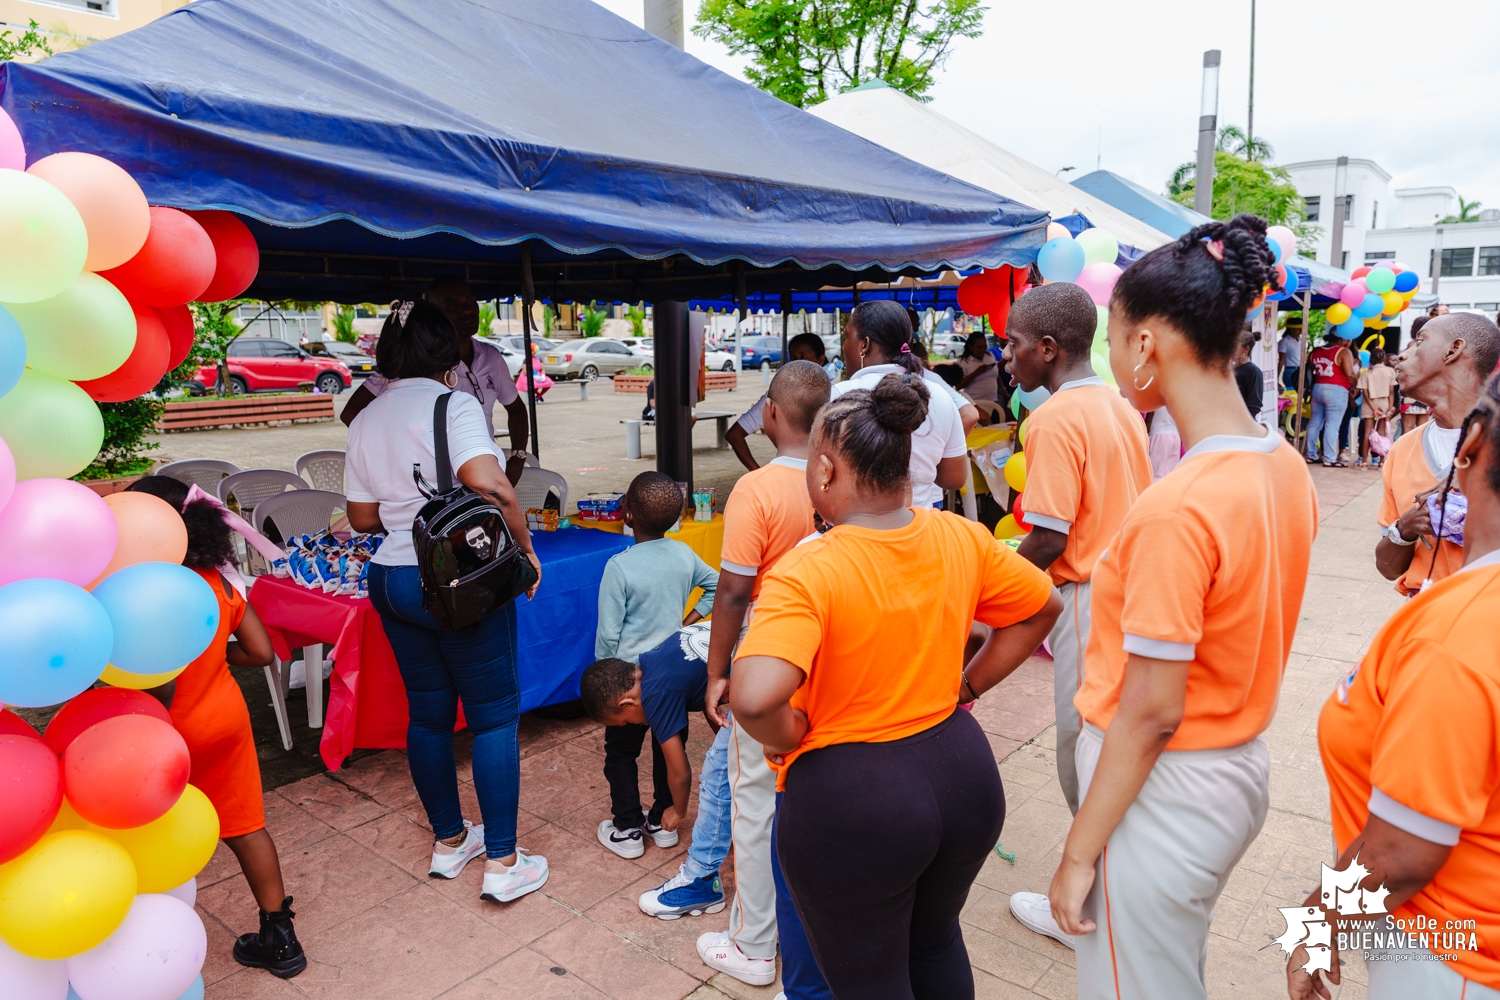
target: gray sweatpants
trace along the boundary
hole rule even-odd
[[[1216,902],[1236,864],[1261,830],[1269,806],[1269,753],[1259,737],[1238,746],[1212,750],[1163,752],[1096,863],[1096,881],[1084,905],[1082,915],[1097,922],[1096,931],[1075,938],[1078,1000],[1203,1000],[1206,996],[1206,963],[1209,928]],[[1103,746],[1103,732],[1087,724],[1077,743],[1077,766],[1085,798]]]
[[[1047,638],[1054,664],[1054,695],[1056,726],[1056,753],[1058,776],[1069,809],[1076,815],[1080,801],[1078,774],[1075,761],[1075,749],[1082,719],[1073,701],[1084,677],[1084,654],[1089,638],[1091,622],[1091,582],[1061,584],[1058,589],[1063,602],[1063,610]]]
[[[728,768],[732,805],[732,833],[734,849],[736,890],[730,913],[729,931],[731,938],[748,958],[775,959],[777,947],[776,894],[772,875],[770,850],[772,825],[775,813],[775,775],[766,761],[762,745],[735,721],[729,745]]]
[[[1371,952],[1372,957],[1379,956],[1380,960],[1365,960],[1368,984],[1367,993],[1368,1000],[1494,1000],[1500,1000],[1500,991],[1465,978],[1452,967],[1444,962],[1429,959],[1416,960],[1421,953],[1398,954],[1388,949]],[[1345,955],[1346,962],[1356,955]]]

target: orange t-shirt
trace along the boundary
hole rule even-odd
[[[1500,990],[1500,643],[1496,643],[1494,623],[1500,618],[1500,553],[1494,553],[1423,592],[1394,614],[1380,630],[1360,665],[1341,681],[1322,709],[1318,724],[1319,748],[1329,783],[1334,837],[1341,854],[1366,824],[1371,813],[1428,841],[1453,845],[1447,860],[1427,886],[1394,911],[1398,919],[1425,916],[1441,931],[1458,926],[1449,922],[1474,920],[1478,950],[1451,948],[1438,941],[1431,944],[1434,952],[1459,956],[1453,968],[1467,979]]]
[[[915,508],[913,522],[897,530],[875,530],[842,524],[784,556],[767,577],[752,623],[736,657],[775,656],[796,665],[806,676],[790,703],[808,715],[809,727],[801,743],[778,769],[778,787],[783,787],[787,770],[801,753],[838,743],[891,741],[919,733],[945,720],[956,709],[964,652],[973,619],[1000,628],[1029,618],[1044,606],[1053,590],[1045,574],[994,538],[984,526],[950,513]]]
[[[1384,463],[1382,473],[1383,493],[1377,519],[1382,528],[1387,527],[1413,506],[1416,497],[1442,486],[1438,476],[1427,460],[1423,445],[1427,429],[1434,424],[1430,420],[1417,432],[1404,434],[1395,441]],[[1412,561],[1405,574],[1395,582],[1395,589],[1404,595],[1419,592],[1431,566],[1431,577],[1435,581],[1448,577],[1463,564],[1462,547],[1446,540],[1438,542],[1437,560],[1433,562],[1433,536],[1423,535],[1415,546]]]
[[[721,553],[721,571],[755,577],[751,599],[759,595],[766,573],[782,556],[815,531],[814,512],[806,484],[805,460],[779,458],[741,477],[730,494],[724,510],[724,535]]]
[[[1118,531],[1130,507],[1152,481],[1146,426],[1140,414],[1130,407],[1117,390],[1099,381],[1060,389],[1028,418],[1025,448],[1027,477],[1022,504],[1028,524],[1067,532],[1066,550],[1047,570],[1055,583],[1089,581],[1098,559]]]
[[[1221,436],[1208,438],[1191,449],[1175,469],[1142,494],[1095,569],[1092,593],[1092,630],[1086,653],[1085,681],[1074,700],[1084,720],[1106,730],[1117,709],[1129,654],[1189,662],[1184,717],[1166,750],[1196,750],[1235,746],[1254,738],[1267,727],[1273,715],[1302,600],[1317,521],[1316,493],[1302,458],[1279,435],[1260,438]]]

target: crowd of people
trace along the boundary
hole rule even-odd
[[[914,324],[895,302],[863,302],[848,316],[840,369],[829,370],[820,340],[798,341],[753,414],[777,456],[740,478],[727,500],[720,571],[669,535],[684,509],[678,484],[654,471],[634,478],[622,507],[635,543],[609,560],[600,587],[595,657],[580,681],[582,709],[603,726],[610,813],[597,826],[600,847],[626,859],[678,844],[695,786],[688,750],[691,714],[701,711],[714,737],[698,772],[690,848],[677,873],[638,899],[644,915],[671,920],[730,910],[729,929],[697,938],[705,965],[756,986],[780,980],[788,1000],[962,1000],[975,992],[959,914],[1005,823],[1005,794],[991,747],[969,710],[1045,644],[1053,660],[1058,781],[1074,818],[1047,894],[1015,892],[1010,909],[1021,924],[1075,950],[1080,998],[1204,997],[1209,927],[1219,893],[1267,818],[1271,766],[1265,742],[1304,596],[1319,513],[1303,454],[1258,422],[1237,380],[1246,317],[1275,275],[1260,219],[1206,223],[1126,269],[1109,305],[1109,386],[1090,363],[1098,316],[1090,297],[1070,283],[1038,286],[1014,303],[999,359],[975,339],[954,386],[913,350]],[[1450,314],[1425,323],[1380,379],[1351,371],[1351,351],[1332,343],[1311,359],[1341,392],[1363,386],[1371,423],[1390,419],[1396,393],[1429,409],[1431,420],[1397,437],[1386,460],[1375,566],[1410,598],[1326,702],[1319,727],[1340,868],[1357,858],[1392,915],[1477,928],[1454,961],[1369,962],[1370,997],[1500,996],[1500,649],[1488,614],[1500,614],[1500,373],[1500,328],[1479,316]],[[483,855],[482,899],[504,905],[546,885],[548,860],[517,847],[519,687],[514,603],[464,630],[448,631],[427,611],[411,529],[425,498],[412,471],[433,480],[441,439],[458,482],[501,509],[514,539],[546,586],[489,421],[483,356],[464,353],[467,291],[444,281],[429,299],[395,304],[376,349],[381,381],[350,426],[347,477],[350,526],[387,534],[370,567],[370,592],[400,669],[411,711],[406,754],[434,836],[429,873],[451,879]],[[306,966],[262,811],[250,724],[227,667],[268,661],[270,643],[231,575],[228,513],[166,479],[138,483],[185,513],[191,565],[220,593],[220,639],[161,696],[193,749],[193,780],[213,801],[261,910],[261,929],[236,943],[236,959],[290,977]],[[1013,550],[982,525],[941,509],[967,474],[966,434],[1003,378],[1006,388],[1051,392],[1026,423],[1025,539]],[[459,700],[473,735],[472,767],[481,823],[463,815],[452,738]],[[1328,997],[1341,965],[1310,975],[1305,947],[1287,966],[1291,998]],[[1322,447],[1337,435],[1334,393],[1323,392]],[[652,802],[642,803],[638,767],[650,736]],[[734,849],[733,901],[719,874]]]

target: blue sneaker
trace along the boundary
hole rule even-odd
[[[643,893],[639,900],[639,905],[643,912],[664,920],[674,920],[685,915],[696,916],[721,912],[725,906],[725,897],[718,872],[696,879],[686,876],[684,865],[675,876],[657,888]]]

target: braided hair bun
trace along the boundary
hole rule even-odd
[[[1260,302],[1266,286],[1279,289],[1274,257],[1266,241],[1267,224],[1262,218],[1242,213],[1228,222],[1212,221],[1195,227],[1175,242],[1152,250],[1124,272],[1115,287],[1110,304],[1133,323],[1159,316],[1186,336],[1200,361],[1206,363],[1227,361],[1233,356],[1247,312]]]

